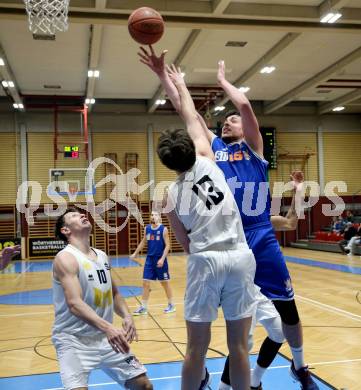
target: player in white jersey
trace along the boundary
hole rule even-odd
[[[255,296],[257,289],[253,282],[255,270],[255,259],[246,242],[241,220],[236,203],[222,173],[213,160],[213,154],[209,145],[200,139],[193,142],[185,130],[175,130],[163,133],[159,140],[157,152],[163,164],[178,173],[176,181],[169,187],[166,211],[177,238],[189,255],[187,267],[187,282],[184,309],[188,336],[187,349],[182,372],[182,390],[198,390],[201,383],[205,356],[210,340],[211,322],[217,318],[218,306],[222,307],[226,322],[228,347],[230,355],[230,373],[233,389],[238,390],[250,390],[250,377],[247,342],[252,317],[256,305]],[[182,77],[178,75],[173,80],[181,95],[181,113],[189,133],[196,132],[202,134],[197,128],[199,124],[193,102],[186,88]]]
[[[52,335],[52,340],[56,350],[60,368],[60,374],[65,390],[88,388],[88,378],[92,369],[100,368],[118,383],[128,389],[137,390],[149,390],[153,388],[146,374],[146,370],[131,352],[128,344],[138,338],[132,317],[112,278],[108,258],[105,253],[89,246],[90,234],[92,226],[86,216],[75,209],[68,209],[56,222],[56,236],[69,244],[56,255],[53,265],[53,294],[55,317]],[[123,319],[123,328],[118,328],[113,325],[113,310]]]

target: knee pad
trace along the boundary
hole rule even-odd
[[[278,300],[274,301],[273,302],[276,309],[280,315],[282,322],[287,325],[296,325],[300,322],[299,317],[296,305],[294,300],[288,301],[276,301]]]

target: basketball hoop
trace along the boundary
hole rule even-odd
[[[68,9],[70,0],[24,0],[28,17],[30,31],[35,34],[39,33],[47,35],[54,35],[58,31],[66,31],[68,28]]]

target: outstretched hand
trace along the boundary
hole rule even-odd
[[[225,62],[222,60],[221,59],[218,63],[217,80],[218,84],[221,84],[226,80],[225,75]]]
[[[184,78],[181,71],[180,67],[176,67],[173,63],[171,66],[166,65],[166,69],[169,76],[172,81],[175,85],[180,85],[185,84]]]
[[[149,51],[142,47],[140,47],[141,52],[137,53],[140,58],[140,62],[141,62],[146,65],[153,71],[158,75],[162,74],[165,70],[165,63],[164,59],[166,54],[169,51],[164,49],[160,56],[157,56],[154,51],[153,47],[149,44]]]
[[[303,186],[304,179],[304,175],[302,171],[293,171],[290,176],[290,178],[294,187],[294,189],[298,191],[302,190]]]

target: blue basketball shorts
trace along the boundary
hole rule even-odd
[[[170,279],[168,268],[168,263],[166,258],[165,260],[162,267],[157,267],[157,263],[159,259],[161,256],[157,257],[147,256],[146,259],[143,272],[143,279],[146,280],[156,280],[165,281]]]
[[[289,272],[271,223],[268,222],[244,227],[246,237],[248,245],[253,252],[256,260],[256,267],[255,284],[259,286],[263,295],[272,300],[290,300],[294,299],[294,292]]]

